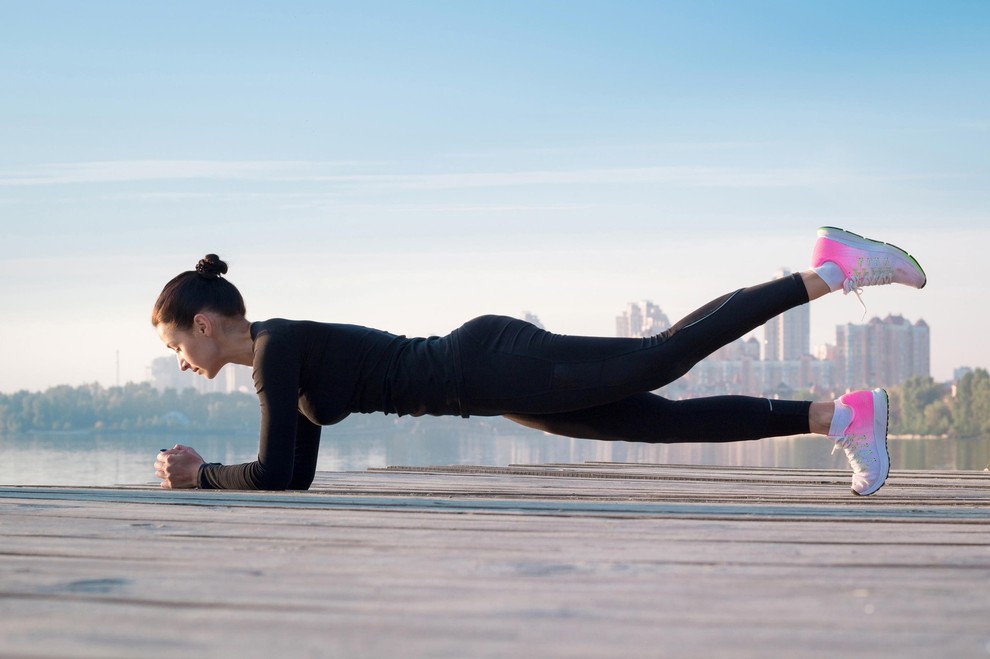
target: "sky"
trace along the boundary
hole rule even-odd
[[[162,285],[212,251],[227,261],[253,321],[276,316],[361,324],[412,336],[443,334],[480,313],[535,313],[548,329],[567,334],[614,335],[616,318],[628,302],[649,298],[674,320],[717,295],[768,279],[780,267],[807,268],[817,226],[839,226],[905,247],[925,266],[930,284],[920,291],[893,286],[865,290],[866,316],[854,296],[833,295],[812,305],[812,344],[834,342],[835,326],[895,314],[931,325],[932,376],[946,381],[959,366],[990,368],[988,293],[981,277],[990,236],[990,3],[976,1],[589,1],[131,2],[0,2],[0,393],[97,382],[105,386],[144,379],[151,360],[167,355],[148,319]]]

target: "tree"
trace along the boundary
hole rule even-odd
[[[928,421],[929,415],[928,408],[941,402],[944,395],[943,387],[927,376],[917,376],[905,382],[892,397],[896,400],[892,406],[899,411],[899,419],[896,426],[899,432],[909,434],[939,434],[943,432],[931,427]],[[940,414],[933,411],[930,416],[933,422],[941,418]]]
[[[160,393],[148,383],[128,383],[127,385],[105,389],[97,384],[75,387],[60,385],[41,392],[22,391],[9,395],[0,394],[0,432],[89,430],[110,431],[167,431],[175,426],[177,418],[188,419],[190,432],[248,432],[257,429],[259,417],[257,399],[247,394],[200,394],[190,387],[180,392],[170,389]]]
[[[977,369],[965,375],[958,383],[952,409],[953,423],[953,432],[960,437],[973,437],[990,434],[990,374],[984,369]]]
[[[950,433],[953,421],[952,416],[951,409],[945,400],[939,400],[925,408],[924,421],[926,429],[926,434],[937,435],[944,435]]]

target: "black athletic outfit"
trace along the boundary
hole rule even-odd
[[[260,451],[256,462],[238,465],[207,464],[200,471],[200,487],[244,489],[307,489],[315,473],[321,426],[337,423],[350,414],[378,412],[414,415],[505,415],[528,426],[571,437],[638,442],[719,442],[808,433],[808,402],[774,401],[737,395],[673,401],[648,393],[679,378],[704,357],[792,307],[808,302],[807,292],[799,274],[727,294],[703,306],[660,335],[643,339],[576,337],[551,334],[519,319],[497,316],[475,318],[445,337],[409,338],[359,326],[276,319],[251,324],[254,347],[254,378],[262,410]]]

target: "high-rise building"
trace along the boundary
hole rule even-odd
[[[795,361],[800,360],[806,355],[810,354],[810,312],[809,305],[805,304],[791,309],[773,318],[764,325],[764,361]],[[791,276],[790,270],[785,269],[779,269],[774,276],[774,280]]]
[[[616,318],[616,337],[643,338],[657,335],[670,328],[670,322],[667,317],[658,306],[648,300],[627,304],[626,309],[622,314]]]
[[[888,315],[885,319],[873,318],[866,324],[847,324],[836,327],[836,360],[838,368],[837,378],[840,385],[847,389],[856,389],[899,385],[913,376],[930,376],[930,329],[923,319],[913,324],[900,315]]]

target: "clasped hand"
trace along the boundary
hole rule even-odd
[[[161,487],[167,489],[193,488],[198,487],[199,468],[204,462],[203,458],[191,447],[176,444],[172,449],[163,450],[158,454],[155,464],[155,475],[162,480]]]

